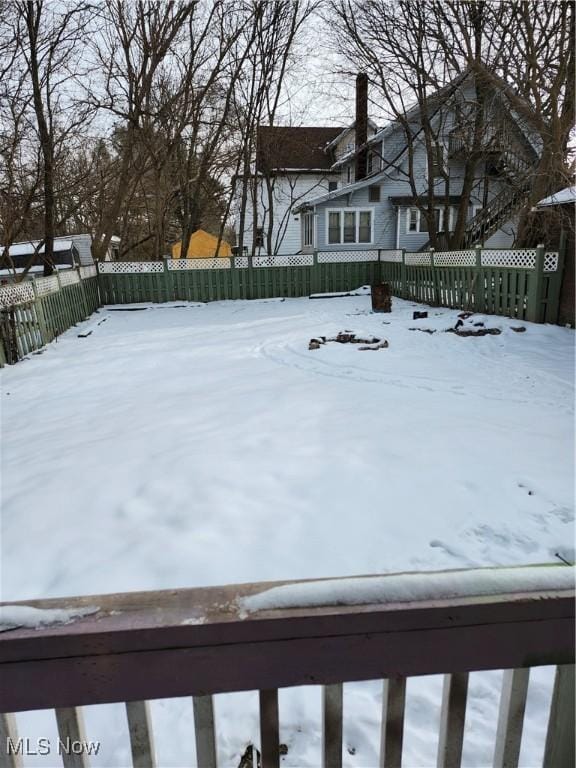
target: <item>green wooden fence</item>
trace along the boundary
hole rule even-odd
[[[393,295],[428,304],[502,315],[535,322],[557,322],[564,254],[543,249],[484,249],[479,247],[464,251],[411,253],[400,250],[381,250],[324,252],[267,258],[205,259],[147,262],[105,262],[98,267],[87,267],[0,288],[0,364],[13,363],[44,345],[103,305],[148,302],[190,301],[205,302],[219,300],[309,296],[316,293],[343,292],[381,281],[390,282]]]
[[[533,249],[487,249],[477,248],[466,251],[446,252],[381,252],[381,279],[391,284],[393,295],[433,305],[507,316],[529,321],[553,323],[557,321],[563,265],[563,253],[547,251],[541,246]]]
[[[103,304],[124,304],[138,302],[192,301],[203,302],[233,299],[259,299],[277,297],[304,297],[315,293],[348,291],[378,280],[380,276],[380,266],[377,260],[337,263],[316,263],[306,266],[274,266],[241,268],[235,267],[198,269],[198,268],[171,270],[164,263],[162,271],[141,272],[135,263],[133,272],[99,272],[100,292]],[[103,265],[103,269],[112,268],[114,265]]]
[[[0,367],[7,363],[14,363],[32,352],[38,350],[75,324],[85,319],[101,305],[99,294],[96,267],[82,267],[78,270],[71,270],[45,278],[40,278],[17,284],[11,284],[0,287]]]

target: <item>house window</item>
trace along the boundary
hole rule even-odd
[[[426,213],[417,208],[409,208],[407,211],[407,220],[406,229],[407,233],[426,233],[429,231],[428,224],[428,220]],[[445,231],[445,212],[444,207],[435,207],[434,212],[436,232],[441,232]],[[450,206],[448,219],[449,231],[454,231],[455,211],[454,207]]]
[[[428,224],[426,216],[416,207],[407,209],[407,224],[406,228],[408,233],[424,233],[428,232]]]
[[[373,212],[370,210],[348,209],[332,210],[327,212],[328,232],[328,244],[348,244],[369,243],[373,242]]]
[[[372,213],[369,211],[359,211],[358,236],[358,242],[363,243],[370,243],[372,240]]]
[[[256,230],[255,243],[255,247],[258,248],[262,248],[264,245],[264,231],[262,227],[258,227]]]
[[[330,244],[341,243],[340,212],[329,212],[328,217],[328,241]]]
[[[472,218],[476,217],[482,210],[483,207],[479,205],[473,205],[472,210]]]
[[[303,215],[303,246],[308,247],[313,246],[314,242],[314,213],[307,213]]]
[[[373,185],[369,187],[369,202],[380,202],[380,185]]]
[[[329,181],[328,184],[328,191],[331,192],[336,191],[338,187],[338,182],[336,181]]]
[[[381,159],[380,154],[376,151],[372,151],[368,153],[367,164],[367,175],[370,175],[380,170],[381,168]]]

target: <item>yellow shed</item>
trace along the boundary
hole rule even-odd
[[[217,237],[201,229],[193,233],[190,239],[187,258],[211,258],[216,255],[220,257],[229,257],[232,255],[230,246],[228,242],[221,240],[218,254],[215,253],[218,241]],[[181,258],[181,241],[172,245],[172,258],[175,259]]]

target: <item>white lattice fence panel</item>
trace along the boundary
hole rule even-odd
[[[68,271],[62,271],[59,275],[60,283],[62,286],[66,286],[76,284],[80,282],[80,278],[77,272],[72,270]]]
[[[278,267],[301,266],[309,266],[313,265],[313,254],[295,254],[293,255],[279,255],[271,257],[265,257],[261,256],[253,258],[253,265],[256,267]]]
[[[58,279],[56,275],[50,275],[52,276],[37,278],[35,279],[35,283],[36,291],[39,296],[43,296],[58,291],[60,286]]]
[[[168,270],[171,271],[178,271],[204,269],[229,269],[231,265],[231,260],[226,257],[217,257],[215,258],[178,259],[167,260]]]
[[[550,272],[557,271],[558,268],[559,254],[558,252],[545,252],[544,257],[543,272]]]
[[[163,262],[100,262],[98,268],[100,274],[127,274],[150,273],[161,273],[165,270]]]
[[[481,257],[482,266],[490,266],[534,269],[536,262],[536,249],[483,249]]]
[[[387,262],[402,263],[402,250],[384,250],[380,252],[380,261]]]
[[[344,251],[318,252],[318,263],[341,262],[367,262],[378,261],[378,250],[366,250],[364,251]]]
[[[8,307],[32,301],[34,301],[35,297],[34,291],[31,283],[27,282],[28,283],[13,284],[0,287],[0,307]]]
[[[476,254],[474,250],[459,250],[461,251],[437,252],[433,254],[435,266],[476,266]]]
[[[431,254],[428,252],[407,252],[405,255],[405,261],[406,265],[415,266],[431,266]]]
[[[237,268],[246,268],[249,266],[249,262],[248,257],[236,257],[234,260],[234,266]]]
[[[86,279],[94,277],[97,275],[97,271],[96,266],[90,265],[85,266],[81,266],[79,269],[80,276],[82,279]]]

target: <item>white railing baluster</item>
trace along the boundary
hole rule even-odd
[[[72,707],[70,708],[60,708],[55,710],[56,717],[60,742],[59,747],[62,757],[62,761],[64,768],[89,768],[89,762],[87,754],[85,750],[75,750],[72,745],[86,743],[86,739],[83,715],[80,707]]]
[[[445,674],[444,679],[437,764],[438,768],[460,768],[461,763],[464,731],[468,683],[468,673]]]
[[[505,670],[502,684],[494,758],[493,764],[494,768],[514,768],[518,766],[529,678],[530,668],[525,669]]]
[[[260,690],[259,695],[261,750],[262,768],[279,768],[279,727],[278,704],[278,693],[277,689],[271,689],[269,690]]]
[[[18,743],[18,732],[14,714],[0,714],[0,768],[22,768],[22,758],[20,753],[16,754],[12,747],[16,747]]]
[[[557,668],[551,705],[545,749],[543,768],[570,768],[574,766],[575,746],[575,733],[574,729],[575,717],[575,665],[559,665]]]
[[[323,685],[323,768],[342,768],[343,727],[343,684]]]
[[[133,768],[155,768],[155,754],[152,729],[150,717],[149,705],[147,701],[134,701],[132,702],[126,702],[126,707],[132,756]]]
[[[404,725],[405,699],[406,679],[401,677],[383,680],[383,687],[382,718],[381,731],[380,760],[380,768],[400,768],[402,756]]]
[[[211,695],[204,696],[194,696],[193,701],[195,733],[197,764],[197,768],[217,768],[217,760],[215,730],[213,706],[213,700]]]

